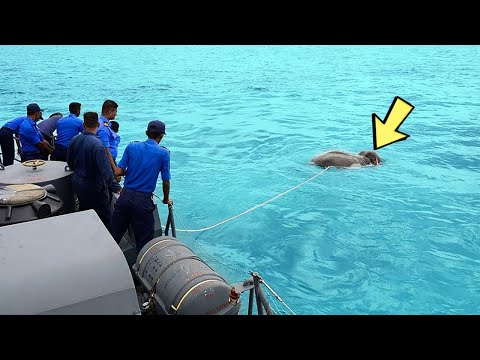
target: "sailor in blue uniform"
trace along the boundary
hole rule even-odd
[[[29,116],[21,116],[9,121],[3,125],[0,129],[0,144],[2,155],[2,161],[4,166],[12,165],[14,161],[15,156],[14,139],[14,134],[18,137],[21,123]],[[17,146],[20,154],[20,145],[17,139]]]
[[[45,139],[53,148],[55,144],[54,137],[54,133],[57,128],[57,125],[58,121],[64,116],[59,112],[57,112],[52,114],[46,119],[41,121],[37,124],[40,131],[44,139]]]
[[[116,164],[116,158],[118,154],[118,148],[121,141],[121,136],[118,134],[119,130],[119,124],[117,121],[113,120],[111,122],[110,120],[112,130],[115,134],[115,150],[114,152],[115,156],[113,157]]]
[[[55,143],[55,147],[54,151],[51,156],[52,160],[61,161],[66,161],[67,151],[68,146],[72,138],[79,133],[83,132],[82,120],[79,118],[81,110],[81,103],[77,102],[73,102],[69,104],[69,115],[58,120],[57,127],[57,138]]]
[[[79,211],[90,209],[95,210],[101,220],[109,231],[111,230],[111,212],[110,197],[111,192],[118,192],[121,188],[119,184],[115,182],[102,142],[96,135],[97,130],[99,125],[98,120],[98,114],[95,112],[85,112],[83,124],[84,131],[72,138],[67,149],[67,162],[70,169],[74,171],[73,182],[73,189],[78,198],[79,202]]]
[[[19,134],[21,146],[21,158],[22,162],[29,160],[38,159],[48,160],[48,155],[52,153],[54,149],[43,137],[38,127],[37,122],[42,119],[42,110],[37,104],[33,103],[27,106],[27,117],[21,124],[19,130]]]
[[[109,163],[113,172],[115,169],[115,159],[117,155],[117,149],[115,139],[116,137],[114,132],[111,128],[111,120],[115,119],[117,113],[118,105],[115,101],[111,100],[105,100],[102,106],[102,113],[99,119],[99,126],[98,130],[97,135],[102,142],[106,152]]]
[[[136,141],[128,144],[120,161],[115,171],[116,176],[125,175],[124,186],[115,204],[112,217],[112,235],[118,244],[131,223],[135,237],[137,254],[142,247],[154,237],[154,215],[155,205],[153,201],[153,193],[160,173],[163,185],[163,204],[174,204],[169,197],[170,189],[170,155],[169,150],[159,144],[165,133],[165,125],[162,121],[154,120],[149,123],[146,132],[148,139],[142,142]]]

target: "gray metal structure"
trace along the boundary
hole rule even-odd
[[[33,193],[32,189],[15,191],[8,185],[0,185],[0,226],[2,226],[29,221],[56,215],[61,213],[63,205],[62,200],[56,195],[56,188],[52,185],[47,185],[37,188],[43,190],[43,196],[25,200],[15,201],[14,199],[17,194]],[[32,187],[38,185],[31,185]]]
[[[23,223],[0,227],[0,314],[26,314],[115,315],[128,315],[141,314],[136,291],[129,267],[122,252],[94,211],[88,210]]]
[[[69,213],[75,211],[75,200],[72,183],[73,177],[73,172],[68,169],[66,162],[58,161],[46,161],[44,164],[35,168],[25,166],[18,162],[14,162],[13,165],[7,166],[2,170],[0,170],[0,185],[25,184],[35,184],[41,186],[51,184],[56,188],[56,193],[63,201],[62,213]]]

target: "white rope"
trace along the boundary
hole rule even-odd
[[[194,242],[201,250],[205,254],[224,266],[229,268],[241,274],[250,274],[250,271],[245,270],[237,268],[222,261],[208,252],[203,246],[201,246],[197,240],[201,235],[200,233],[195,239],[194,235],[190,234],[193,240],[193,244]],[[179,217],[179,219],[183,226],[185,226],[184,225],[181,219]]]
[[[299,184],[283,192],[268,200],[249,209],[241,213],[211,226],[199,229],[190,230],[188,229],[176,229],[177,232],[201,232],[212,229],[225,223],[231,221],[244,215],[266,204],[271,202],[301,186],[321,175],[330,167],[326,167],[324,170]]]

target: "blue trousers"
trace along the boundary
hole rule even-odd
[[[110,203],[110,192],[107,190],[100,192],[96,190],[95,184],[90,183],[78,177],[74,176],[73,181],[73,191],[77,196],[79,203],[79,211],[93,209],[97,214],[109,232],[111,233],[111,221],[112,213]]]
[[[57,144],[51,156],[51,159],[57,161],[62,161],[66,162],[67,160],[67,147],[62,146],[64,145]]]
[[[112,236],[118,244],[130,225],[132,226],[136,244],[137,255],[144,245],[154,238],[154,217],[153,213],[156,207],[152,198],[152,194],[138,192],[124,188],[121,193],[115,204],[112,216]]]
[[[2,127],[0,130],[0,146],[2,154],[2,162],[4,166],[12,165],[14,161],[15,154],[14,153],[15,149],[14,148],[14,137],[13,139],[14,131],[6,127]]]
[[[21,161],[23,162],[29,160],[34,160],[39,159],[48,160],[48,154],[46,154],[40,151],[36,152],[23,152],[22,150],[21,155]]]

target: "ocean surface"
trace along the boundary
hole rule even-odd
[[[176,236],[230,283],[242,281],[256,271],[279,297],[264,288],[276,313],[306,315],[335,314],[478,314],[480,301],[480,61],[480,46],[327,45],[289,46],[199,46],[79,46],[39,45],[35,46],[0,46],[0,119],[2,123],[24,114],[27,103],[36,102],[44,109],[44,117],[58,111],[67,113],[70,101],[82,102],[82,111],[100,111],[104,99],[114,99],[119,105],[117,119],[120,125],[119,159],[129,141],[144,140],[147,122],[158,118],[166,123],[166,134],[161,144],[171,149],[171,197],[174,202]],[[377,150],[384,161],[381,166],[355,169],[323,169],[308,163],[313,156],[329,150],[356,152],[373,149],[372,113],[383,120],[397,95],[415,107],[398,130],[411,136]],[[167,206],[158,204],[163,225],[166,220]],[[242,296],[242,313],[246,312],[248,297]],[[161,181],[157,182],[157,195],[162,196]]]

